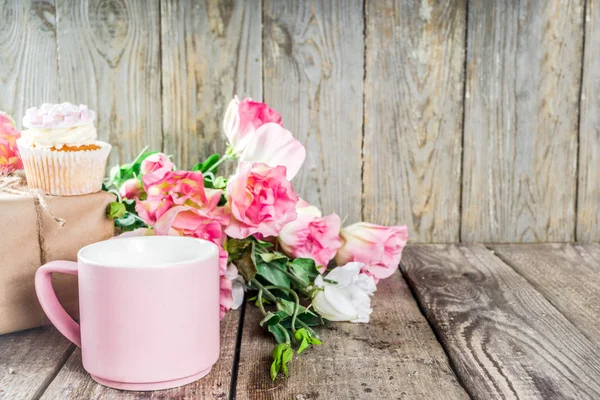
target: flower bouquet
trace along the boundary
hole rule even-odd
[[[274,381],[279,373],[289,376],[288,362],[311,346],[321,344],[315,327],[331,321],[346,321],[368,323],[372,311],[371,300],[379,280],[389,277],[397,269],[408,235],[406,226],[385,227],[367,223],[359,223],[342,228],[340,217],[334,213],[323,217],[320,210],[300,199],[291,182],[304,162],[306,151],[302,144],[282,125],[281,116],[265,104],[248,99],[240,101],[236,97],[230,103],[224,117],[223,126],[229,145],[224,155],[214,154],[188,171],[178,170],[166,154],[144,150],[132,163],[113,167],[103,187],[115,193],[119,200],[110,205],[108,213],[121,235],[183,235],[209,240],[220,247],[221,318],[230,310],[240,306],[245,297],[259,308],[264,317],[260,324],[275,340],[270,376]],[[219,167],[226,162],[237,162],[236,172],[230,176],[219,175]]]

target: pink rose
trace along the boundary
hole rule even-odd
[[[7,113],[0,112],[0,175],[7,174],[19,169],[23,169],[23,165],[18,152],[18,148],[15,141],[20,137],[20,133],[16,128],[14,120]]]
[[[298,140],[293,137],[292,133],[276,123],[267,123],[258,128],[254,134],[249,138],[244,150],[240,155],[240,160],[248,162],[257,162],[264,163],[272,167],[279,166],[286,166],[286,178],[291,181],[295,177],[302,165],[306,157],[306,149]]]
[[[222,191],[213,189],[205,189],[202,172],[176,171],[166,171],[160,180],[150,183],[145,179],[152,174],[144,175],[142,179],[147,198],[136,203],[136,210],[141,218],[150,225],[154,225],[171,207],[184,205],[190,208],[201,209],[200,215],[212,218],[209,214],[213,214],[221,197]],[[160,223],[163,224],[168,223],[177,225],[180,219],[173,213]],[[214,215],[220,220],[226,220],[221,210]]]
[[[234,302],[233,295],[233,283],[231,279],[227,276],[227,271],[228,253],[221,247],[219,247],[219,259],[220,281],[220,319],[222,320],[224,316],[232,307]]]
[[[255,131],[261,126],[266,123],[273,123],[282,125],[280,114],[268,107],[265,103],[257,102],[247,98],[240,102],[236,95],[229,105],[224,116],[223,127],[228,140],[236,153],[242,152],[248,141]]]
[[[145,180],[146,176],[142,178],[144,184],[144,188],[149,198],[163,197],[168,196],[176,205],[191,204],[201,207],[206,207],[212,210],[216,207],[223,191],[214,189],[205,189],[203,174],[199,171],[192,172],[188,171],[167,171],[161,179],[150,184]]]
[[[154,197],[141,201],[136,201],[135,209],[139,217],[143,219],[147,224],[151,226],[155,224],[159,218],[169,210],[174,204],[170,198],[166,197]]]
[[[140,171],[143,176],[144,185],[151,185],[163,179],[166,174],[172,171],[175,167],[168,157],[168,156],[162,153],[155,153],[143,160],[140,166]]]
[[[222,209],[210,210],[206,208],[199,209],[191,206],[184,205],[172,207],[159,218],[154,225],[154,229],[157,235],[167,235],[173,230],[184,236],[189,236],[210,241],[220,246],[224,243],[225,237],[222,227],[228,223],[228,216],[223,213]]]
[[[122,198],[129,199],[134,200],[132,199],[141,198],[145,194],[142,183],[139,179],[133,178],[124,182],[119,189],[119,193]]]
[[[339,236],[341,222],[339,216],[334,213],[324,217],[321,216],[321,212],[316,208],[301,200],[296,208],[298,215],[297,219],[285,225],[279,233],[278,241],[284,251],[289,255],[295,258],[313,258],[319,268],[320,272],[324,272],[330,260],[334,258],[341,245],[341,240]]]
[[[298,201],[298,196],[294,191],[291,184],[286,178],[286,168],[282,166],[272,167],[262,163],[256,163],[252,164],[241,161],[238,166],[236,173],[229,180],[227,187],[228,209],[232,217],[230,224],[225,228],[225,232],[232,237],[241,239],[257,233],[266,237],[271,236],[277,236],[284,225],[296,219],[297,215],[295,206]]]
[[[387,277],[391,276],[398,267],[401,259],[402,251],[406,244],[408,239],[408,230],[406,226],[396,226],[388,227],[362,222],[349,226],[341,230],[340,235],[342,242],[342,246],[338,251],[335,260],[338,265],[343,265],[354,260],[365,264],[362,271],[374,277],[376,282]]]
[[[177,171],[167,171],[161,180],[150,186],[144,185],[147,195],[147,200],[136,203],[136,209],[143,219],[154,225],[155,230],[158,235],[167,235],[172,229],[182,235],[200,238],[222,245],[225,239],[222,227],[227,224],[229,219],[222,208],[217,207],[222,191],[204,188],[204,180],[201,172]],[[150,209],[142,215],[139,210],[144,211],[150,205]]]

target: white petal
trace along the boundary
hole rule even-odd
[[[232,293],[233,301],[232,306],[231,308],[235,310],[239,308],[242,304],[244,299],[245,288],[245,284],[241,282],[238,280],[234,280],[232,283]]]
[[[357,276],[359,275],[361,269],[364,265],[363,263],[355,262],[350,262],[343,266],[334,268],[326,277],[327,279],[335,281],[342,287],[346,287],[352,284]]]

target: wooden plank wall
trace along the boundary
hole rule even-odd
[[[413,243],[488,242],[600,241],[600,5],[597,0],[523,0],[503,3],[478,0],[404,2],[399,0],[305,1],[268,0],[230,1],[121,0],[0,0],[0,107],[20,119],[27,107],[45,102],[71,101],[88,104],[98,111],[99,136],[115,145],[111,163],[128,161],[146,144],[174,155],[179,167],[190,167],[209,153],[225,151],[220,119],[233,94],[264,100],[282,113],[285,125],[307,146],[307,162],[294,183],[301,196],[328,212],[335,211],[349,223],[364,220],[386,224],[407,223]]]

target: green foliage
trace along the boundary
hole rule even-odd
[[[283,269],[285,265],[285,259],[282,263],[280,259],[269,263],[259,261],[256,266],[257,270],[257,274],[262,278],[268,282],[273,285],[282,287],[286,288],[290,288],[291,286],[290,278],[286,274],[280,270],[275,268],[274,265],[281,265]]]
[[[276,345],[273,351],[273,362],[270,368],[270,375],[272,380],[276,379],[278,373],[281,371],[286,377],[289,376],[289,370],[287,364],[293,359],[294,352],[290,345],[286,343],[281,343]]]
[[[114,166],[110,171],[108,179],[105,181],[105,185],[109,191],[111,187],[119,189],[123,183],[129,179],[138,177],[140,174],[140,167],[142,162],[149,156],[158,152],[154,151],[147,151],[147,146],[131,163]]]
[[[126,213],[126,209],[124,204],[119,202],[111,202],[107,208],[107,217],[110,219],[118,219],[124,217]]]
[[[218,162],[220,158],[220,154],[213,154],[207,158],[204,162],[196,164],[192,169],[192,171],[199,171],[203,173],[209,172],[210,169]],[[210,171],[211,172],[216,173],[218,167],[215,167],[214,170]]]
[[[272,324],[274,325],[268,325],[267,329],[271,333],[272,333],[277,343],[284,343],[288,342],[289,335],[287,332],[281,325],[277,324]]]
[[[247,281],[251,281],[257,275],[257,268],[255,259],[254,242],[250,239],[242,239],[228,238],[224,246],[229,255],[229,260],[237,267],[238,271]]]
[[[295,258],[289,265],[292,272],[299,278],[308,285],[312,284],[316,278],[320,274],[316,267],[315,261],[311,259],[307,258]]]
[[[297,353],[300,354],[311,345],[320,345],[323,343],[313,336],[310,331],[305,328],[301,328],[295,332],[294,336],[297,342],[300,343]]]

